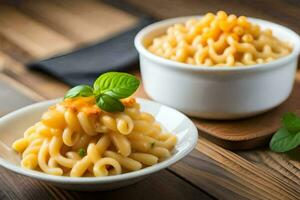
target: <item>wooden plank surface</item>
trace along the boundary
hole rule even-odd
[[[35,58],[41,59],[41,58],[53,55],[59,52],[68,51],[74,48],[74,44],[70,40],[63,36],[48,28],[44,25],[36,21],[32,18],[25,15],[19,12],[14,7],[6,5],[0,5],[0,30],[1,34],[17,45],[20,46],[27,52]]]
[[[197,149],[185,158],[168,169],[160,172],[135,185],[113,191],[93,193],[73,192],[62,190],[46,184],[14,174],[0,168],[0,199],[73,199],[96,198],[116,199],[122,197],[133,199],[209,199],[213,196],[219,199],[299,199],[300,195],[299,184],[300,177],[299,172],[299,162],[295,155],[275,154],[266,149],[257,149],[249,151],[235,152],[226,150],[211,142],[201,137],[198,142]],[[53,1],[46,1],[24,1],[22,7],[4,4],[15,12],[8,16],[19,16],[16,19],[29,20],[31,25],[42,32],[47,29],[51,34],[46,37],[65,38],[76,48],[80,44],[102,39],[133,24],[136,18],[115,9],[98,1],[76,1],[79,5],[72,5],[71,0]],[[65,84],[38,72],[28,71],[22,62],[40,56],[38,48],[23,46],[23,41],[15,40],[0,29],[0,66],[3,72],[0,77],[0,87],[6,88],[15,98],[15,102],[10,106],[6,106],[7,101],[1,101],[0,108],[3,113],[37,100],[61,97],[68,88]],[[290,26],[296,31],[300,31],[299,20],[299,3],[295,1],[289,1],[285,2],[277,0],[272,4],[271,0],[237,1],[231,0],[224,3],[220,0],[187,1],[179,0],[172,1],[162,0],[143,1],[131,0],[125,0],[145,12],[160,18],[182,15],[200,14],[221,9],[236,13],[269,19]],[[33,38],[27,33],[22,36],[34,44],[43,47],[47,51],[55,53],[55,51],[44,47],[44,43],[38,37]],[[99,20],[103,11],[107,19],[111,16],[118,16],[115,23],[109,23],[105,20]],[[24,34],[17,31],[26,28],[14,27],[6,21],[5,24],[17,34]],[[136,95],[140,96],[146,96],[141,89]],[[274,13],[267,8],[281,10]],[[0,13],[0,24],[5,15]],[[62,47],[57,44],[58,51],[62,51]],[[110,32],[103,29],[110,29]]]
[[[167,170],[163,170],[155,174],[148,177],[140,182],[130,186],[113,191],[99,192],[79,192],[60,189],[51,185],[10,172],[0,167],[0,180],[1,186],[0,195],[0,199],[3,200],[9,199],[14,200],[18,199],[23,200],[44,200],[48,199],[50,200],[55,199],[59,200],[66,199],[64,200],[100,198],[111,200],[123,197],[127,199],[143,199],[147,200],[160,199],[169,199],[180,200],[184,199],[199,200],[197,199],[209,200],[213,199],[211,196],[196,188],[181,179]]]
[[[0,73],[0,97],[1,101],[0,116],[1,116],[17,109],[29,104],[33,103],[33,99],[39,100],[43,100],[42,99],[38,94],[34,93],[29,89],[25,87],[13,79],[7,76]]]
[[[287,183],[282,179],[277,178],[276,174],[281,173],[282,175],[282,171],[272,172],[260,166],[264,162],[268,163],[268,160],[262,160],[262,162],[254,163],[243,158],[210,142],[205,139],[201,139],[198,143],[197,148],[198,150],[223,165],[224,169],[239,177],[235,181],[240,179],[240,183],[248,188],[252,188],[254,190],[253,194],[257,193],[255,196],[259,198],[266,199],[298,199],[300,195],[299,185],[295,184]],[[275,155],[282,160],[284,155],[280,154]],[[289,163],[291,163],[291,160],[285,159]],[[297,168],[299,172],[300,168]],[[268,150],[265,152],[269,152]]]
[[[229,13],[233,13],[238,15],[242,15],[265,19],[287,26],[300,33],[300,26],[299,22],[300,18],[299,12],[300,6],[300,1],[294,0],[242,0],[238,1],[232,0],[227,0],[225,4],[222,0],[203,0],[199,1],[191,0],[164,0],[166,1],[158,0],[151,0],[151,3],[144,3],[144,1],[134,0],[123,0],[138,8],[144,12],[149,14],[158,18],[167,18],[179,16],[202,15],[208,12],[215,12],[219,10],[223,10]]]
[[[93,1],[63,1],[65,2],[55,1],[40,0],[42,1],[25,1],[20,8],[23,12],[41,22],[46,24],[58,32],[66,36],[78,45],[79,44],[93,42],[111,34],[127,28],[133,25],[137,21],[134,17],[120,11],[118,13],[115,9]]]

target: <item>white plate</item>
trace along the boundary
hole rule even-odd
[[[106,190],[113,189],[129,185],[138,181],[150,174],[165,168],[173,164],[191,152],[197,143],[198,133],[196,128],[192,121],[183,114],[171,108],[152,101],[141,99],[137,99],[141,106],[142,111],[148,112],[155,116],[156,120],[163,125],[164,128],[177,136],[178,142],[171,157],[164,161],[153,166],[145,168],[141,170],[124,174],[107,177],[90,177],[76,178],[55,176],[36,171],[24,169],[20,167],[20,157],[11,147],[12,143],[17,139],[22,137],[25,130],[39,120],[43,112],[47,110],[48,107],[61,100],[57,100],[46,101],[28,106],[13,112],[1,118],[0,119],[0,165],[11,171],[55,185],[63,188],[75,190]]]

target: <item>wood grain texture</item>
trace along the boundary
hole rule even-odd
[[[23,64],[7,55],[6,53],[0,51],[0,59],[4,62],[2,71],[7,75],[17,80],[21,83],[27,87],[32,89],[33,90],[41,96],[47,99],[52,99],[62,97],[69,88],[70,87],[64,84],[65,83],[60,82],[55,79],[40,72],[28,70]]]
[[[257,198],[266,199],[299,199],[300,195],[300,191],[299,186],[296,182],[290,181],[286,181],[290,178],[282,169],[272,170],[268,167],[262,167],[262,165],[266,166],[272,165],[268,159],[256,160],[256,162],[245,160],[246,156],[251,157],[252,154],[248,152],[244,155],[245,158],[241,157],[236,154],[222,148],[203,138],[199,139],[197,147],[196,147],[198,151],[215,160],[225,170],[230,172],[239,177],[234,179],[247,188],[253,190],[251,193],[255,195]],[[268,150],[267,150],[261,155],[265,156],[269,154],[269,155],[274,157],[275,156],[277,160],[285,161],[295,168],[288,173],[299,172],[299,161],[294,161],[297,163],[295,167],[294,162],[289,159],[285,157],[287,155],[279,154],[276,155]],[[279,176],[283,176],[286,178],[279,178]],[[256,155],[255,158],[260,159]],[[296,180],[299,181],[299,176]]]
[[[214,199],[209,195],[205,194],[202,190],[196,188],[188,184],[180,178],[166,170],[162,170],[162,171],[152,175],[147,178],[141,182],[131,186],[112,191],[94,193],[84,192],[78,192],[77,195],[80,199],[86,199],[84,198],[91,199],[97,197],[97,193],[98,195],[105,199],[120,199],[118,198],[134,199],[138,200],[143,199],[147,200],[160,199],[172,199],[176,200],[189,199],[201,200]]]
[[[227,0],[225,4],[222,0],[203,0],[199,1],[195,0],[153,0],[147,1],[131,0],[123,0],[138,8],[148,14],[154,16],[158,18],[167,18],[179,16],[202,15],[208,12],[215,12],[219,10],[223,10],[229,13],[233,13],[238,15],[242,15],[265,19],[268,20],[285,25],[293,29],[299,33],[300,31],[300,26],[299,22],[300,18],[299,12],[300,8],[300,3],[296,0],[241,0],[237,1],[233,0]]]
[[[215,197],[219,199],[229,200],[236,199],[254,199],[258,197],[259,193],[248,187],[245,181],[243,185],[241,182],[239,176],[228,172],[224,170],[224,168],[215,161],[197,150],[195,150],[180,162],[179,162],[174,165],[170,168],[174,173],[189,181],[196,186],[203,189]]]
[[[16,109],[17,109],[32,103],[34,99],[35,100],[42,100],[41,96],[32,91],[28,88],[22,85],[13,79],[5,75],[0,73],[0,97],[1,101],[0,108],[0,116],[1,116]]]
[[[66,1],[65,3],[43,0],[39,1],[25,1],[19,8],[23,12],[50,27],[56,31],[64,35],[74,42],[75,44],[80,45],[100,40],[117,31],[127,28],[135,22],[135,18],[127,14],[113,14],[117,12],[113,8],[105,6],[101,6],[101,4],[90,1],[71,2]],[[119,25],[117,28],[115,22],[116,20]],[[111,15],[106,10],[111,10]],[[105,18],[98,18],[101,16]]]
[[[71,50],[74,46],[70,40],[63,36],[50,29],[44,25],[36,21],[32,18],[25,15],[19,12],[11,6],[5,5],[0,5],[0,33],[17,45],[21,47],[32,56],[39,59],[51,56],[60,52]]]
[[[165,170],[159,172],[138,183],[127,187],[112,191],[100,192],[79,192],[64,190],[36,180],[13,173],[1,167],[0,168],[0,200],[44,200],[50,199],[61,200],[97,199],[99,198],[109,200],[120,199],[118,198],[125,197],[128,199],[136,200],[143,199],[147,200],[160,199],[167,199],[182,200],[180,199],[195,200],[201,199],[206,200],[213,200],[211,196],[187,183],[175,175]]]
[[[136,24],[138,20],[138,18],[128,13],[121,10],[95,0],[81,1],[83,0],[63,0],[65,1],[57,0],[51,0],[60,6],[74,14],[91,23],[93,26],[102,28],[99,32],[97,38],[101,40],[108,38],[115,34],[124,30],[128,29]]]

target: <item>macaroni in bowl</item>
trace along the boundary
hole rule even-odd
[[[177,141],[177,137],[169,133],[164,132],[151,114],[140,111],[140,107],[134,98],[123,99],[122,102],[125,107],[124,112],[109,113],[102,110],[96,105],[95,97],[79,97],[67,99],[49,108],[42,116],[40,121],[25,131],[24,137],[14,142],[12,146],[22,156],[21,166],[28,169],[41,171],[51,175],[76,177],[87,176],[109,176],[142,169],[142,168],[153,165],[169,157]]]
[[[291,53],[291,47],[286,43],[276,38],[270,29],[263,30],[256,24],[251,23],[245,16],[238,17],[234,15],[228,15],[223,11],[219,11],[216,15],[209,13],[200,19],[192,18],[183,23],[176,24],[168,28],[165,34],[154,39],[147,48],[151,52],[157,55],[171,60],[194,65],[217,66],[234,66],[251,65],[270,62],[271,61],[285,56]]]

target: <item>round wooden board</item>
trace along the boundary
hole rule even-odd
[[[238,120],[208,120],[193,118],[192,119],[199,130],[201,135],[206,138],[212,141],[225,148],[233,150],[242,149],[249,149],[254,148],[260,146],[266,145],[274,132],[281,126],[280,120],[283,114],[287,112],[294,112],[300,114],[300,72],[298,72],[293,91],[289,98],[282,104],[276,108],[266,113],[256,116],[249,118]],[[148,98],[142,87],[141,87],[136,96]]]
[[[199,130],[204,131],[203,136],[217,143],[226,148],[231,149],[248,149],[264,145],[268,142],[273,133],[280,128],[281,124],[280,122],[283,114],[287,112],[294,112],[300,115],[300,80],[296,79],[293,91],[289,98],[282,104],[276,108],[266,113],[256,116],[249,118],[238,120],[223,121],[215,120],[210,120],[192,119],[195,123]]]

